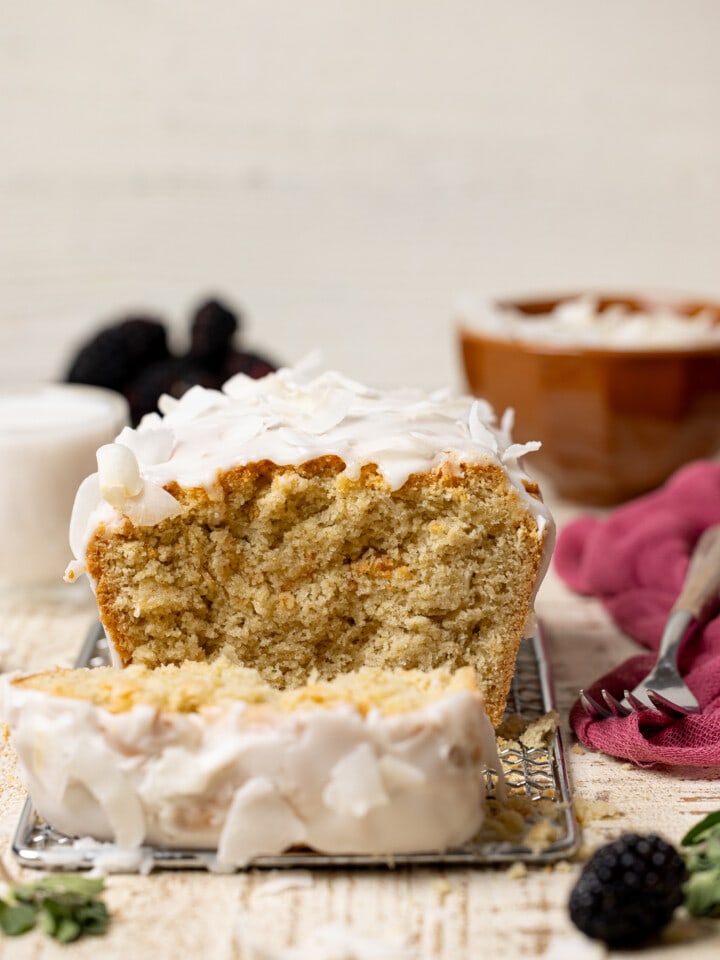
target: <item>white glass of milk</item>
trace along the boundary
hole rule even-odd
[[[57,586],[61,590],[64,570],[71,556],[68,540],[69,523],[75,494],[81,481],[97,469],[95,455],[98,447],[113,440],[128,421],[128,405],[121,395],[101,388],[72,384],[46,384],[0,386],[0,592]]]

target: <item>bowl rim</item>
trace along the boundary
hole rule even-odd
[[[559,293],[544,292],[533,295],[516,295],[491,298],[498,306],[515,308],[529,316],[546,314],[557,304],[586,296],[596,297],[602,306],[618,303],[628,305],[637,312],[645,308],[677,308],[677,312],[689,319],[704,310],[711,310],[715,315],[715,321],[720,326],[720,300],[693,294],[657,291],[619,291],[587,288]],[[471,327],[467,321],[459,318],[455,321],[456,331],[462,342],[472,341],[487,342],[500,347],[504,346],[517,352],[571,357],[590,356],[601,358],[663,358],[720,357],[720,345],[700,345],[657,347],[618,347],[560,343],[548,341],[505,337],[495,334],[485,333]]]

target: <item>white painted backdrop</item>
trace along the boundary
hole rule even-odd
[[[714,0],[522,0],[496,5],[476,0],[218,0],[84,0],[5,0],[0,15],[0,382],[58,376],[74,343],[101,321],[143,306],[172,318],[179,341],[192,303],[207,292],[222,293],[248,310],[247,342],[289,361],[320,345],[330,363],[380,385],[400,381],[431,385],[461,380],[450,320],[455,297],[468,288],[487,294],[583,286],[660,287],[720,295],[720,5]]]

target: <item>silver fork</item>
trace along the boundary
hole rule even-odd
[[[673,717],[681,717],[700,710],[698,702],[681,677],[677,667],[678,653],[683,641],[710,619],[716,608],[720,586],[720,524],[707,528],[698,540],[691,557],[683,587],[671,611],[662,636],[656,663],[644,679],[630,692],[625,690],[623,699],[619,700],[606,689],[601,689],[602,703],[581,690],[578,698],[592,718],[623,717],[634,711],[654,709]]]

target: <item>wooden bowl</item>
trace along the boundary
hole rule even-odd
[[[460,326],[458,333],[467,381],[472,392],[489,400],[498,413],[511,406],[516,412],[515,441],[542,440],[543,447],[531,460],[550,479],[558,496],[586,504],[607,505],[617,503],[657,487],[679,467],[691,460],[712,456],[720,449],[720,347],[692,346],[668,349],[615,349],[537,342],[504,340]],[[597,309],[620,303],[635,312],[664,308],[689,317],[706,310],[720,323],[720,304],[696,300],[600,294]],[[547,314],[559,303],[579,295],[566,295],[501,303],[529,315]]]

